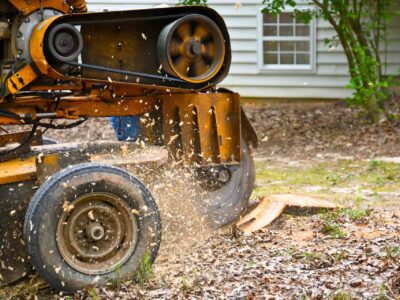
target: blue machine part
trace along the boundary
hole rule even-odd
[[[113,128],[116,133],[116,134],[118,141],[132,141],[132,142],[136,141],[139,135],[140,131],[140,117],[136,116],[130,116],[126,117],[110,117],[110,121]]]

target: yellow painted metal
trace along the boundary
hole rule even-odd
[[[16,182],[26,181],[31,180],[36,178],[36,157],[31,157],[26,159],[17,159],[9,161],[1,162],[0,165],[0,184],[6,184]]]
[[[40,107],[42,112],[52,112],[56,113],[56,118],[72,119],[76,119],[80,117],[98,117],[121,116],[126,116],[141,115],[155,110],[155,107],[160,105],[159,100],[156,96],[128,97],[113,100],[108,98],[103,98],[97,95],[91,95],[87,96],[72,96],[62,97],[57,105],[57,109],[54,111],[54,99],[47,99],[39,97],[17,97],[14,101],[2,104],[2,108],[14,113],[21,114],[29,114],[34,120],[36,117],[36,112],[35,108]],[[23,124],[23,120],[12,119],[5,117],[0,117],[0,124]]]
[[[31,64],[27,64],[29,65],[26,65],[20,70],[10,77],[7,81],[7,87],[10,94],[14,94],[26,86],[38,77],[38,75],[35,71]]]
[[[8,0],[10,4],[11,4],[17,9],[24,15],[26,16],[37,10],[41,9],[42,8],[51,8],[67,14],[70,8],[68,4],[64,1],[56,0],[28,0],[30,1],[24,0]],[[73,1],[77,3],[77,0]]]
[[[57,153],[53,153],[55,154],[50,154],[44,155],[44,156],[37,159],[37,179],[39,183],[40,184],[41,184],[50,176],[61,170],[60,161],[59,163],[60,157],[61,156]]]
[[[62,79],[64,76],[59,73],[52,68],[51,67],[45,57],[43,48],[45,35],[46,31],[49,27],[59,16],[55,16],[41,22],[37,25],[32,33],[30,40],[30,54],[37,67],[43,75],[47,75],[56,79]]]

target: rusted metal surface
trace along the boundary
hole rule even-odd
[[[178,159],[181,153],[187,161],[204,163],[236,163],[240,161],[240,113],[238,96],[227,93],[194,93],[190,90],[213,86],[224,78],[229,70],[231,58],[229,36],[222,18],[213,10],[205,7],[176,7],[172,8],[81,14],[65,14],[70,5],[78,12],[85,11],[85,1],[77,0],[64,1],[10,0],[11,4],[23,13],[32,16],[32,31],[26,30],[29,43],[29,54],[26,58],[31,59],[34,65],[28,65],[8,78],[10,95],[2,98],[0,108],[3,112],[0,118],[0,124],[27,124],[37,122],[44,115],[54,118],[75,119],[83,117],[131,116],[154,112],[163,103],[165,118],[177,111],[177,115],[172,117],[181,119],[184,124],[173,129],[164,124],[167,137],[179,131],[179,138],[175,142],[165,141]],[[74,59],[58,60],[49,53],[52,31],[63,25],[71,27],[80,25],[80,31],[73,31],[83,38],[84,46],[81,54],[82,66]],[[170,67],[160,68],[160,47],[170,54],[166,60],[171,63]],[[37,18],[38,10],[50,7],[62,13],[57,15],[47,14],[45,18]],[[184,65],[175,60],[175,54],[178,60],[186,61]],[[18,20],[16,28],[23,25]]]
[[[171,154],[178,160],[183,159],[188,162],[194,162],[202,164],[232,164],[239,163],[241,159],[240,137],[241,137],[239,95],[234,93],[186,93],[188,94],[163,96],[163,117],[165,144],[169,147]]]
[[[3,147],[10,144],[17,143],[21,143],[26,140],[29,136],[31,132],[29,131],[19,131],[17,132],[0,134],[0,147]],[[42,139],[42,135],[40,130],[37,130],[36,133],[34,140],[33,140],[31,145],[40,145],[43,143]]]
[[[222,48],[227,50],[221,52],[218,58],[221,66],[215,67],[206,85],[213,84],[222,80],[228,72],[230,63],[230,51],[229,36],[221,19],[214,11],[196,7],[187,8],[183,7],[177,7],[160,10],[155,9],[120,12],[110,12],[101,14],[102,20],[99,20],[100,15],[91,15],[93,22],[83,22],[82,27],[82,33],[85,45],[82,55],[82,62],[91,65],[101,65],[109,68],[136,71],[156,75],[163,75],[164,71],[160,66],[160,59],[157,54],[162,30],[171,23],[189,14],[200,14],[214,22],[223,37]],[[147,83],[153,83],[159,87],[176,87],[194,89],[203,85],[197,85],[189,84],[188,75],[185,79],[186,83],[167,82],[174,74],[166,76],[162,80],[141,78],[115,74],[108,72],[100,72],[93,69],[84,69],[83,78],[105,78],[109,77],[116,81]],[[77,23],[81,22],[80,16],[74,16]],[[185,38],[192,38],[194,34],[190,34]],[[108,20],[114,20],[111,27]],[[164,46],[169,50],[169,45]],[[64,20],[69,20],[69,17]]]
[[[79,96],[71,96],[63,97],[57,102],[53,99],[49,99],[38,97],[21,97],[12,102],[5,103],[0,107],[16,114],[30,115],[32,119],[36,119],[37,112],[51,112],[55,114],[54,118],[71,119],[76,119],[80,117],[97,117],[120,116],[125,116],[140,115],[155,110],[156,105],[159,105],[159,98],[154,96],[134,97],[124,97],[113,99],[107,92],[99,95]],[[11,119],[7,117],[0,117],[0,124],[27,124],[24,120]]]
[[[2,217],[0,236],[1,240],[0,260],[5,269],[0,269],[0,285],[13,281],[23,276],[28,269],[21,241],[21,229],[27,205],[34,192],[33,186],[40,186],[48,177],[73,164],[98,161],[124,167],[149,165],[157,168],[166,162],[169,155],[188,164],[205,167],[218,165],[221,171],[218,179],[225,183],[230,180],[229,165],[235,168],[241,163],[241,118],[245,118],[240,109],[239,95],[229,92],[215,92],[215,86],[225,78],[230,68],[231,54],[229,34],[222,18],[214,11],[206,7],[178,7],[118,12],[84,13],[87,9],[85,0],[9,0],[6,5],[0,4],[0,12],[9,18],[11,36],[5,35],[7,48],[1,58],[4,76],[0,99],[0,124],[26,124],[44,126],[48,119],[75,119],[91,117],[126,116],[157,116],[147,132],[142,132],[148,141],[168,149],[148,148],[139,151],[138,146],[131,143],[76,143],[36,146],[28,144],[23,158],[0,163],[0,183],[1,205],[10,216]],[[138,227],[133,213],[121,200],[108,194],[92,194],[64,204],[64,211],[58,224],[57,233],[58,247],[66,263],[85,274],[100,275],[113,271],[125,262],[135,248]],[[25,134],[0,137],[0,145],[23,141]],[[18,254],[16,259],[7,257],[6,248]],[[16,232],[11,236],[8,227],[11,223]],[[251,140],[254,135],[246,125],[246,131]],[[62,38],[71,38],[68,42],[61,42]],[[18,205],[18,211],[8,211]],[[17,271],[10,275],[4,271]],[[175,42],[178,34],[181,41]],[[163,57],[164,50],[169,54]]]
[[[173,157],[178,160],[184,158],[186,162],[206,164],[232,164],[240,162],[241,112],[239,94],[227,92],[211,93],[192,93],[156,94],[149,96],[117,99],[106,101],[98,95],[82,96],[69,96],[61,98],[57,105],[57,118],[69,118],[124,115],[139,115],[157,110],[157,108],[162,107],[163,113],[164,142],[168,147]],[[32,98],[21,98],[3,106],[15,112],[19,108],[26,110],[32,107],[42,106],[43,111],[49,112],[54,105],[54,101],[50,99]],[[247,125],[246,132],[256,144],[256,136]],[[111,96],[105,92],[103,97]]]
[[[114,271],[119,266],[123,265],[135,249],[137,239],[138,225],[134,216],[127,204],[121,199],[108,193],[91,193],[83,196],[70,203],[65,203],[63,212],[59,219],[57,229],[57,240],[58,248],[66,263],[74,269],[86,274],[95,275],[105,274]]]
[[[58,15],[44,19],[37,25],[30,36],[24,38],[30,41],[30,55],[41,74],[53,79],[80,82],[86,82],[93,81],[99,83],[110,84],[119,83],[124,85],[145,86],[148,90],[169,88],[200,89],[219,82],[228,74],[230,63],[230,51],[229,36],[225,25],[220,16],[210,9],[199,7],[193,8],[178,7],[163,9],[153,9],[140,11],[110,12],[84,14]],[[195,33],[185,37],[187,45],[197,43],[201,48],[201,57],[206,57],[210,60],[208,64],[196,59],[191,65],[199,70],[203,68],[202,74],[209,74],[200,80],[193,80],[192,76],[186,76],[183,81],[173,77],[178,74],[167,74],[160,66],[160,59],[157,54],[157,43],[159,34],[165,26],[189,14],[197,14],[215,24],[214,28],[215,34],[211,34],[212,39],[203,43],[199,42],[206,36]],[[73,60],[67,64],[60,65],[50,61],[44,50],[48,42],[48,33],[55,25],[66,24],[80,25],[85,47],[82,52],[82,65]],[[35,7],[37,1],[32,1],[28,15],[36,11]],[[21,5],[28,5],[23,1],[13,0]],[[216,52],[215,48],[222,48]],[[48,3],[44,1],[45,8]]]

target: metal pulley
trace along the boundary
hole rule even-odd
[[[192,14],[181,18],[165,26],[161,32],[158,39],[157,50],[158,57],[164,70],[168,73],[191,83],[201,83],[206,82],[215,76],[219,71],[223,65],[225,57],[225,43],[223,35],[216,23],[209,18],[198,14]]]
[[[83,39],[81,34],[76,28],[76,27],[70,24],[62,23],[50,29],[50,30],[45,41],[45,45],[46,53],[51,59],[61,63],[70,62],[76,60],[81,53],[83,49]]]

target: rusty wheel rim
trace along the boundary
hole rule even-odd
[[[96,275],[108,273],[113,271],[127,261],[134,250],[137,242],[138,232],[138,228],[136,220],[127,204],[120,198],[107,193],[90,193],[79,198],[72,203],[71,210],[65,210],[60,217],[57,228],[57,243],[59,251],[66,263],[76,270],[86,274]]]
[[[168,72],[188,82],[195,83],[200,83],[208,81],[216,75],[221,68],[223,64],[225,56],[225,44],[223,34],[217,25],[210,19],[204,16],[198,15],[189,15],[178,20],[164,28],[160,35],[158,49],[163,68]]]

